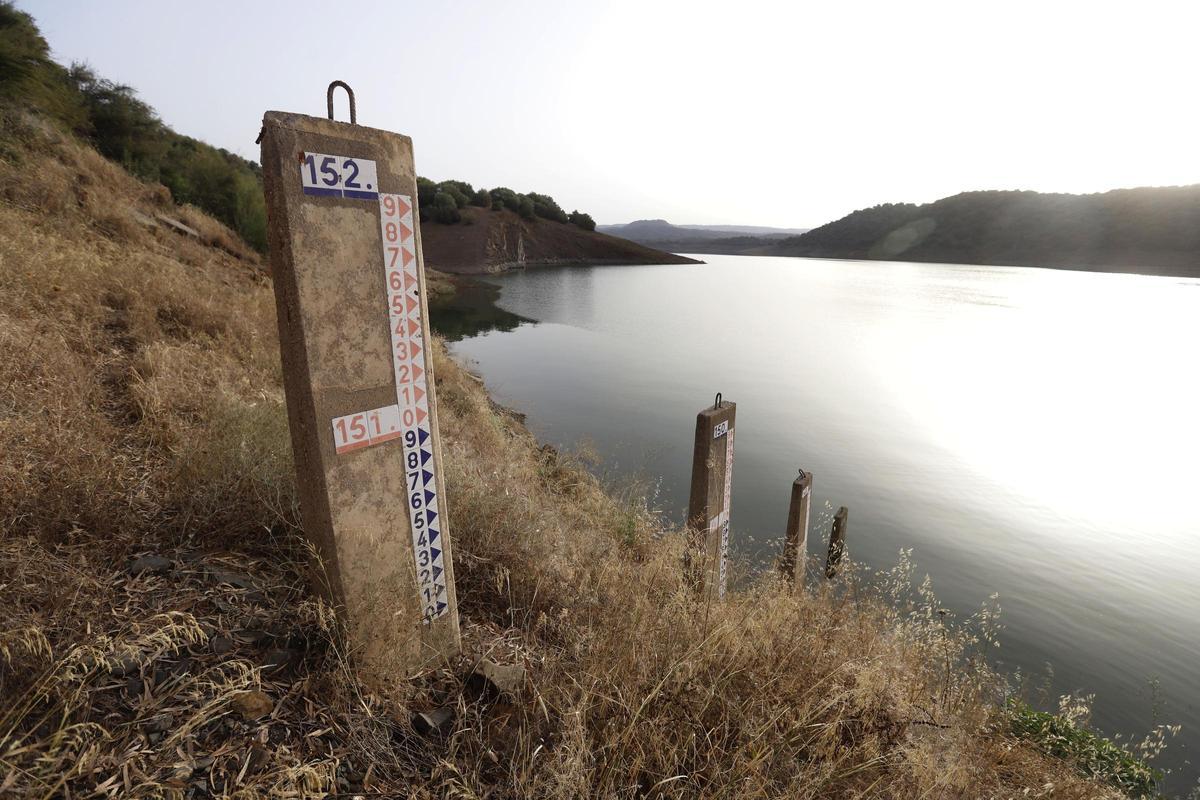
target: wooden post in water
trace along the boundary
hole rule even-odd
[[[839,564],[844,554],[848,509],[843,505],[835,514],[830,535],[828,556],[825,574],[827,579],[831,579],[836,576]]]
[[[688,527],[691,532],[687,569],[690,577],[707,599],[722,599],[725,592],[729,529],[729,517],[733,460],[733,446],[736,403],[725,401],[717,394],[715,404],[697,415],[688,521]]]
[[[411,138],[355,124],[355,104],[351,94],[351,124],[334,121],[332,95],[337,81],[328,88],[329,119],[268,111],[263,119],[261,159],[267,203],[271,267],[276,300],[283,376],[304,528],[319,550],[324,565],[324,586],[346,624],[353,657],[369,679],[384,690],[426,666],[458,654],[460,643],[442,466]]]
[[[799,475],[792,484],[790,505],[785,536],[785,543],[780,565],[784,578],[797,589],[801,589],[805,586],[806,574],[807,535],[809,524],[811,500],[812,474],[801,469]]]

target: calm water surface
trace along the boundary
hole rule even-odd
[[[1108,734],[1142,735],[1158,722],[1181,723],[1186,727],[1161,764],[1175,770],[1169,787],[1185,795],[1198,776],[1200,739],[1200,373],[1200,281],[1033,269],[704,255],[705,265],[568,268],[497,277],[505,327],[462,338],[452,349],[475,365],[499,401],[525,413],[538,438],[569,448],[582,440],[594,444],[610,473],[661,477],[660,505],[680,520],[686,506],[695,415],[719,391],[738,404],[732,523],[735,549],[764,564],[776,550],[786,519],[790,484],[800,466],[815,473],[810,556],[820,551],[833,507],[848,505],[850,554],[876,569],[893,565],[901,548],[912,548],[918,576],[929,573],[941,602],[965,617],[996,592],[1003,611],[1002,666],[1048,682],[1055,694],[1080,689],[1096,693],[1094,724]]]

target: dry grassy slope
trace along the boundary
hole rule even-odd
[[[192,210],[170,208],[161,191],[137,182],[89,150],[10,114],[0,164],[0,601],[0,797],[322,797],[333,791],[419,797],[1099,797],[1104,793],[1063,766],[989,731],[990,676],[983,670],[950,667],[965,645],[927,605],[904,610],[825,592],[796,599],[764,585],[716,607],[698,607],[679,579],[680,537],[662,535],[638,503],[606,495],[586,472],[537,444],[517,422],[492,407],[481,385],[437,348],[437,373],[466,651],[463,660],[414,680],[407,696],[381,699],[356,682],[331,610],[304,587],[309,562],[298,530],[281,394],[270,286],[259,263],[217,224]],[[478,697],[463,683],[472,659],[483,656],[527,666],[529,679],[516,697]],[[135,223],[133,212],[169,211],[203,233],[202,241]],[[417,733],[410,714],[437,705],[454,708],[454,726],[432,736]]]
[[[425,221],[421,226],[423,252],[427,265],[443,271],[470,274],[500,271],[515,266],[571,264],[656,264],[697,263],[695,260],[654,249],[631,241],[542,219],[524,220],[510,210],[495,211],[474,207],[462,209],[463,221],[452,226]]]

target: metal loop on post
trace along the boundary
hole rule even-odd
[[[714,408],[719,408],[722,403],[722,393],[718,392],[715,397]]]
[[[354,93],[348,84],[339,80],[335,80],[329,84],[327,91],[327,113],[330,120],[334,120],[334,92],[335,88],[340,87],[346,91],[349,101],[350,123],[356,125],[356,105]]]

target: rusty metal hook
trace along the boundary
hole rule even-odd
[[[356,105],[354,92],[348,84],[339,80],[335,80],[329,84],[327,91],[327,113],[330,120],[334,120],[334,90],[338,87],[343,88],[346,92],[349,100],[350,124],[356,124]]]

